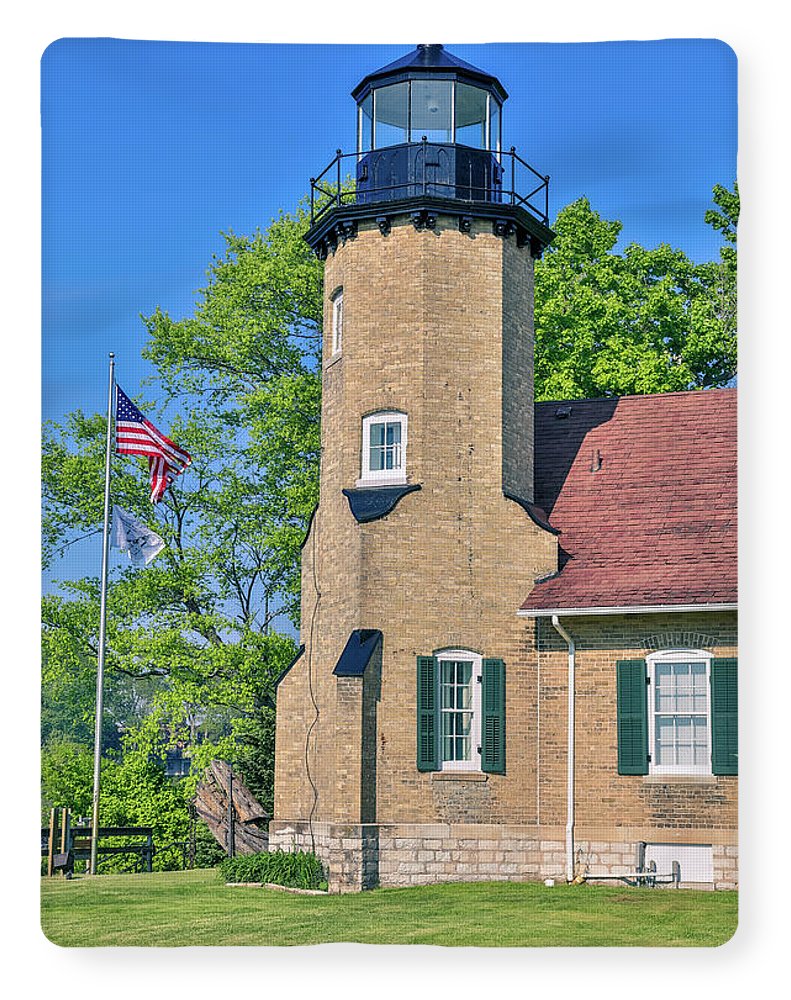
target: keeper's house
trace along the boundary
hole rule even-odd
[[[533,404],[533,264],[553,236],[547,225],[546,180],[501,143],[503,88],[498,80],[431,44],[366,77],[357,88],[359,149],[314,180],[314,218],[307,240],[326,261],[321,493],[303,550],[302,652],[278,685],[275,813],[270,846],[312,848],[328,862],[332,891],[454,880],[572,878],[583,864],[591,876],[630,873],[654,860],[660,874],[680,862],[682,884],[726,888],[737,882],[736,401],[732,390]],[[356,190],[338,195],[338,182],[354,170]]]

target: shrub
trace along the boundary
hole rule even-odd
[[[184,868],[181,848],[164,849],[170,844],[189,841],[190,832],[190,813],[183,780],[169,779],[158,762],[149,758],[148,747],[141,750],[126,745],[124,755],[109,754],[102,758],[102,792],[100,818],[100,826],[152,826],[155,849],[153,868],[158,871]],[[43,747],[41,757],[42,809],[41,824],[48,825],[50,806],[69,806],[73,817],[92,813],[93,755],[89,748],[65,741],[58,741]],[[105,873],[138,870],[141,862],[131,854],[100,856],[100,870]],[[103,846],[117,846],[130,842],[129,838],[102,840]]]
[[[272,852],[261,852],[224,859],[217,868],[224,882],[252,882],[273,883],[294,888],[313,889],[327,889],[326,875],[321,861],[311,852],[286,852],[279,850]]]

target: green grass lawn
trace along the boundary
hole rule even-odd
[[[214,870],[147,874],[42,879],[42,929],[51,942],[65,946],[299,945],[339,941],[381,944],[429,944],[475,946],[716,946],[730,939],[737,925],[737,893],[663,889],[642,889],[514,883],[447,884],[405,889],[380,889],[361,894],[338,896],[301,896],[258,888],[225,887]]]

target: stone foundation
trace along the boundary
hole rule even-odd
[[[738,845],[713,845],[714,883],[714,890],[738,890]]]
[[[381,885],[378,874],[379,855],[378,842],[378,827],[374,825],[346,825],[317,822],[312,824],[302,821],[293,822],[271,821],[270,827],[269,849],[313,851],[323,861],[328,873],[328,890],[332,893],[356,892]]]
[[[455,881],[541,881],[549,877],[564,883],[566,878],[565,842],[555,836],[544,840],[536,827],[471,824],[379,824],[347,825],[316,822],[311,825],[304,821],[272,821],[270,825],[270,850],[313,850],[328,868],[329,892],[342,893],[377,887],[413,886]],[[587,881],[596,884],[595,874],[612,875],[635,871],[638,839],[617,841],[575,840],[576,853],[592,874]],[[714,883],[687,883],[682,869],[682,886],[712,889],[735,889],[737,885],[738,847],[726,844],[712,844]]]

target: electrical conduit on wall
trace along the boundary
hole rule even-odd
[[[305,765],[307,777],[313,793],[313,800],[308,819],[311,844],[311,850],[315,855],[315,840],[313,826],[313,820],[319,797],[318,789],[311,774],[310,765],[310,738],[319,719],[319,707],[313,690],[312,659],[315,637],[315,626],[321,600],[321,591],[319,585],[316,562],[316,544],[318,529],[319,509],[315,511],[312,528],[313,534],[311,549],[312,549],[311,567],[316,599],[311,617],[307,663],[309,693],[315,712],[315,716],[306,733],[305,750]]]

